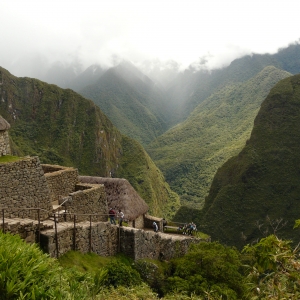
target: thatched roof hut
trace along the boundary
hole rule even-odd
[[[107,202],[109,207],[120,209],[124,212],[125,218],[131,221],[135,220],[139,216],[145,214],[149,208],[145,202],[138,194],[135,190],[127,180],[122,178],[107,178],[103,177],[83,176],[79,176],[79,181],[83,183],[98,184],[104,184],[107,197]]]
[[[10,129],[10,125],[0,114],[0,131],[6,131],[6,130]]]

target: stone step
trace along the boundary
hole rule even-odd
[[[22,227],[33,226],[37,227],[39,223],[38,224],[38,220],[17,218],[13,218],[9,219],[5,218],[4,221],[5,228],[7,228],[9,229],[13,227]],[[40,223],[40,228],[43,229],[49,229],[53,228],[53,224],[48,224],[43,221],[41,222]],[[2,224],[1,222],[0,226],[1,228],[1,224]]]
[[[61,205],[57,204],[53,205],[52,204],[53,211],[57,210],[62,208]]]

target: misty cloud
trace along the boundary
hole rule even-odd
[[[216,0],[206,1],[191,0],[187,2],[179,1],[119,1],[67,0],[63,1],[35,0],[1,0],[0,51],[0,65],[16,75],[38,77],[54,63],[59,62],[66,65],[78,64],[85,68],[95,63],[108,67],[125,58],[139,64],[146,60],[175,61],[179,63],[181,69],[191,65],[208,69],[226,66],[234,59],[250,53],[274,53],[279,48],[299,40],[300,35],[298,30],[300,21],[298,17],[299,2],[292,0],[285,5],[279,2],[269,1],[239,1],[235,0],[221,1]]]

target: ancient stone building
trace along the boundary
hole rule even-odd
[[[83,176],[79,176],[79,180],[83,183],[96,184],[103,184],[105,188],[108,206],[117,210],[121,209],[127,222],[130,227],[139,228],[141,229],[145,227],[144,225],[145,215],[148,212],[149,208],[145,201],[143,200],[127,180],[123,178],[109,178],[103,177]]]
[[[0,157],[4,155],[8,155],[11,154],[8,131],[10,127],[10,125],[1,115],[0,118]]]

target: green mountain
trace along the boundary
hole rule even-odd
[[[284,79],[274,86],[263,103],[255,120],[251,136],[242,150],[238,155],[228,160],[216,173],[208,196],[205,201],[202,222],[206,226],[206,230],[213,238],[229,245],[240,247],[261,237],[274,232],[280,237],[291,240],[295,243],[299,243],[299,230],[292,230],[296,219],[300,217],[300,178],[299,174],[300,158],[299,146],[300,138],[300,74]]]
[[[124,134],[136,139],[144,145],[146,145],[161,134],[167,129],[169,119],[171,118],[169,110],[167,108],[164,92],[155,83],[130,63],[124,62],[119,65],[106,71],[97,82],[84,88],[80,92],[83,96],[94,101],[109,118],[118,129]]]
[[[159,216],[171,216],[179,206],[179,197],[169,187],[160,171],[137,142],[123,135],[119,131],[93,102],[84,98],[70,89],[63,89],[32,78],[17,78],[4,69],[0,67],[0,114],[12,125],[9,133],[12,140],[12,146],[14,153],[21,156],[26,155],[38,155],[42,163],[57,164],[76,167],[81,175],[105,176],[118,177],[123,176],[129,180],[149,205],[151,213],[155,212]],[[130,170],[137,172],[131,174]]]
[[[165,175],[167,181],[170,185],[181,197],[182,204],[195,208],[201,208],[217,169],[232,156],[237,154],[243,147],[250,134],[254,119],[262,102],[272,87],[280,80],[291,75],[286,72],[271,66],[265,68],[254,77],[243,83],[228,84],[200,103],[186,121],[175,126],[159,137],[146,148],[149,154]]]

